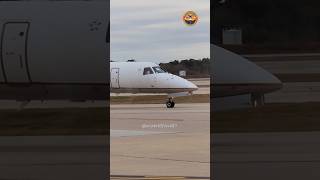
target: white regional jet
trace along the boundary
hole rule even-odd
[[[169,108],[173,108],[175,106],[175,102],[173,100],[173,96],[180,96],[192,94],[192,92],[198,89],[196,85],[187,80],[175,75],[169,73],[160,68],[157,64],[150,62],[135,62],[130,61],[126,62],[110,62],[110,74],[111,92],[118,93],[167,93],[169,97],[165,105]]]

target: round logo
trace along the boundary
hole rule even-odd
[[[188,11],[184,14],[183,19],[183,21],[188,25],[193,25],[197,23],[199,18],[198,17],[196,13],[192,11]]]

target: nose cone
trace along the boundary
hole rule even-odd
[[[184,78],[185,82],[185,85],[188,90],[189,88],[189,91],[194,91],[198,90],[198,86],[197,86],[193,83],[185,79]]]
[[[226,50],[222,48],[212,45],[211,48],[213,56],[213,63],[211,63],[211,67],[214,79],[214,84],[228,83],[241,84],[245,84],[243,83],[250,84],[250,83],[257,84],[268,84],[266,83],[275,84],[281,84],[281,81],[270,73],[258,66],[244,58],[232,52]]]
[[[255,64],[240,56],[234,53],[221,48],[211,44],[211,52],[213,55],[213,63],[211,63],[211,67],[212,71],[211,75],[213,78],[213,88],[216,86],[232,86],[237,87],[246,86],[247,93],[260,92],[264,93],[269,92],[280,89],[282,86],[282,82],[276,77],[270,73]]]
[[[176,83],[179,87],[181,89],[184,91],[194,91],[198,89],[198,87],[193,83],[185,79],[178,76],[173,75],[175,76]]]
[[[167,74],[171,77],[167,79],[170,80],[166,82],[170,83],[167,85],[171,88],[176,89],[180,92],[189,92],[194,91],[198,89],[198,86],[197,86],[191,82],[185,79],[178,76],[171,74]]]

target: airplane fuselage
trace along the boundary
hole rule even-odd
[[[180,77],[166,72],[161,69],[157,64],[150,62],[110,62],[110,84],[111,92],[116,93],[169,93],[190,92],[194,91],[198,89],[198,87],[189,81]]]

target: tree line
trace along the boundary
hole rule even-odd
[[[210,68],[210,59],[208,58],[204,58],[200,59],[193,59],[175,60],[168,63],[160,63],[160,67],[170,73],[178,75],[181,70],[185,70],[187,74],[186,73],[187,77],[207,77],[209,76]]]

